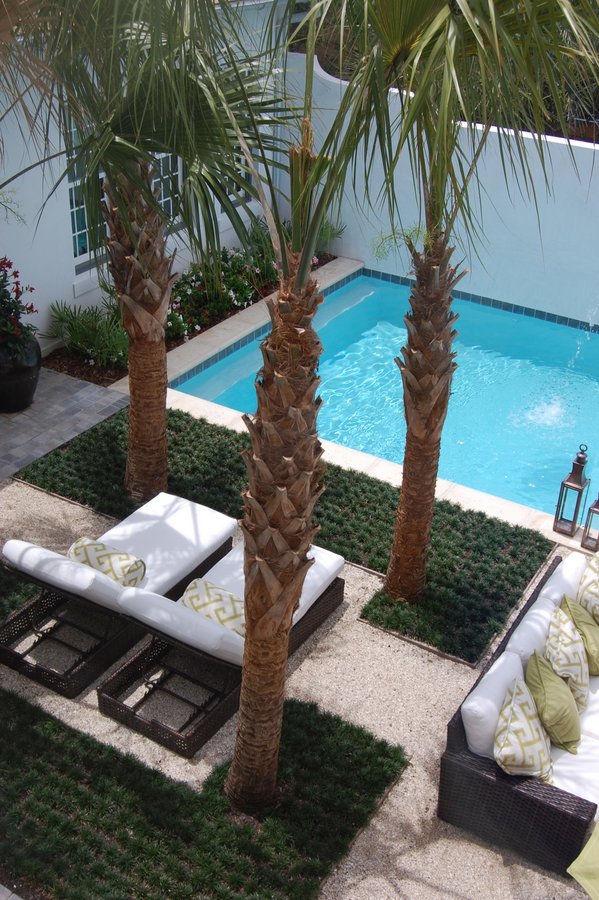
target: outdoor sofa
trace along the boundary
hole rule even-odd
[[[599,676],[590,676],[588,707],[580,713],[581,740],[576,755],[551,745],[552,784],[540,779],[506,774],[493,759],[493,743],[501,708],[507,691],[522,674],[533,651],[543,652],[553,611],[565,595],[574,598],[590,557],[574,551],[563,559],[555,558],[494,654],[470,693],[448,724],[446,748],[441,760],[438,814],[443,820],[460,827],[497,846],[511,849],[543,868],[563,874],[584,847],[598,817],[599,791]]]

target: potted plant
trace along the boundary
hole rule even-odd
[[[37,312],[32,303],[24,302],[23,297],[35,289],[22,285],[19,279],[19,273],[7,257],[1,257],[0,262],[0,412],[15,412],[26,408],[32,401],[38,380],[41,363],[41,349],[35,336],[36,326],[22,321],[22,316]]]

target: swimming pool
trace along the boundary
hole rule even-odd
[[[455,345],[458,367],[453,379],[449,410],[442,437],[439,477],[548,512],[554,513],[560,482],[568,472],[580,442],[588,444],[587,475],[592,478],[589,503],[599,489],[599,334],[456,299],[453,306],[459,315]],[[394,360],[407,339],[403,319],[408,307],[408,287],[362,275],[327,296],[315,320],[324,349],[320,367],[322,404],[318,431],[323,438],[397,462],[402,463],[405,437],[401,376]],[[176,386],[177,390],[250,414],[256,410],[254,379],[261,363],[260,338]]]

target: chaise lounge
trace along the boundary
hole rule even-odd
[[[97,689],[99,708],[105,714],[160,743],[182,756],[191,757],[237,710],[239,703],[244,643],[243,629],[235,630],[185,605],[184,596],[174,603],[144,589],[130,587],[122,596],[119,605],[122,612],[147,628],[149,634],[143,646]],[[314,545],[309,549],[314,562],[308,571],[290,631],[289,654],[293,653],[326,619],[343,601],[344,583],[340,577],[344,564],[343,557]],[[244,595],[243,544],[238,544],[203,577],[204,584],[225,596],[230,595],[241,608]],[[227,615],[219,603],[215,618]]]
[[[9,540],[3,548],[4,564],[8,570],[40,587],[39,596],[11,615],[0,626],[0,662],[68,697],[76,696],[145,635],[145,629],[123,615],[118,602],[127,588],[103,572],[63,555],[22,540]],[[206,572],[230,549],[237,525],[236,520],[199,504],[165,493],[161,493],[98,538],[99,542],[112,550],[121,551],[144,563],[145,575],[139,585],[146,590],[177,598],[189,580]]]

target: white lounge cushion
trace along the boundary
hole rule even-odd
[[[237,527],[236,520],[207,507],[179,497],[162,492],[105,533],[99,539],[110,546],[124,551],[144,560],[146,567],[145,587],[150,591],[162,594],[196,568],[199,562],[208,557],[225,541],[234,535]]]
[[[532,605],[512,633],[506,646],[506,650],[517,653],[521,659],[525,668],[530,657],[535,651],[542,655],[548,634],[550,622],[554,611],[555,605],[551,599],[539,597]]]
[[[244,641],[240,635],[182,605],[142,588],[125,588],[118,603],[121,611],[165,635],[190,646],[204,651],[230,663],[242,666]],[[313,546],[310,551],[315,560],[306,577],[299,605],[294,615],[294,622],[298,620],[341,572],[344,564],[343,558],[327,550]],[[244,597],[243,544],[239,543],[203,577],[238,597]]]
[[[574,551],[565,557],[543,587],[538,598],[548,599],[556,606],[560,604],[565,594],[572,597],[576,597],[580,581],[588,562],[587,556],[580,552]]]
[[[39,579],[45,583],[95,602],[109,609],[118,610],[118,602],[124,588],[118,582],[97,570],[69,559],[58,553],[28,542],[13,539],[6,542],[3,549],[3,554],[10,563],[21,571]]]
[[[298,607],[294,613],[293,624],[300,619],[325,589],[341,574],[344,564],[344,559],[339,555],[320,547],[312,545],[308,554],[316,560],[307,572]],[[240,542],[226,555],[214,565],[204,578],[239,597],[244,597],[245,583],[243,568],[243,543]]]
[[[553,763],[553,770],[552,783],[556,787],[599,805],[599,739],[583,734],[575,755],[551,745],[551,756]],[[599,813],[595,813],[595,820],[599,819]]]
[[[516,679],[524,679],[524,673],[522,663],[518,653],[504,652],[495,661],[491,667],[460,706],[469,751],[494,760],[494,741],[500,714],[508,691],[513,685]]]

